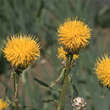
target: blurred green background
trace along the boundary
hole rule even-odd
[[[61,62],[57,57],[57,49],[58,45],[57,40],[57,27],[66,20],[69,17],[74,19],[76,16],[81,20],[88,24],[92,31],[92,38],[88,47],[80,51],[80,56],[78,61],[75,66],[72,70],[72,79],[77,89],[80,96],[84,97],[87,102],[87,110],[110,110],[110,90],[107,88],[102,86],[99,82],[95,74],[94,67],[97,57],[103,56],[105,52],[106,53],[110,54],[110,13],[110,0],[0,0],[0,48],[3,48],[6,41],[7,36],[19,33],[28,33],[38,37],[40,43],[41,51],[41,56],[39,61],[33,66],[31,70],[24,72],[21,78],[19,90],[20,110],[56,110],[56,101],[59,97],[59,93],[55,90],[51,90],[33,80],[35,77],[49,84],[56,79],[59,75],[62,67]],[[0,97],[8,97],[11,101],[13,98],[13,88],[12,90],[13,83],[10,77],[11,68],[8,62],[6,61],[2,52],[0,52]],[[65,110],[73,110],[71,104],[72,97],[69,97],[69,90],[68,92],[68,96],[66,99]],[[55,87],[57,89],[62,84],[61,80]]]

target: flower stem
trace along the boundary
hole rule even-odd
[[[13,75],[14,77],[14,110],[19,110],[18,101],[18,88],[19,84],[18,86],[19,80],[19,73],[18,75],[15,71]]]
[[[59,100],[57,110],[64,110],[65,106],[65,99],[66,93],[68,82],[68,76],[70,72],[71,68],[71,60],[72,58],[70,54],[69,56],[66,57],[68,57],[66,63],[65,71],[64,75],[64,79],[62,87],[62,89]]]
[[[60,75],[59,76],[55,81],[51,83],[50,87],[52,87],[56,85],[62,78],[64,76],[65,68],[63,68]]]

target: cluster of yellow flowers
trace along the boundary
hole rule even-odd
[[[89,38],[90,40],[91,35],[90,33],[91,31],[89,27],[81,21],[74,19],[76,20],[67,20],[64,24],[59,26],[58,31],[59,40],[58,38],[59,44],[63,45],[62,46],[61,48],[58,48],[58,58],[60,58],[66,61],[66,55],[68,54],[68,50],[70,52],[73,54],[73,58],[74,60],[78,58],[79,55],[74,52],[77,51],[81,48],[85,47],[88,43]],[[29,35],[19,34],[21,35],[14,35],[10,37],[12,38],[8,38],[8,41],[3,51],[7,60],[10,62],[12,66],[19,67],[26,67],[33,61],[37,60],[40,55],[40,53],[39,44]],[[65,51],[66,49],[67,51]]]
[[[76,19],[74,20],[70,20],[70,19],[66,21],[65,20],[64,24],[60,25],[58,29],[58,41],[61,46],[61,47],[58,48],[58,58],[59,58],[65,61],[67,60],[67,54],[71,53],[73,55],[73,59],[75,60],[78,59],[79,55],[77,53],[80,49],[86,47],[91,36],[91,29],[83,22]],[[4,49],[3,50],[4,53],[6,58],[11,64],[12,66],[19,67],[26,67],[32,62],[37,60],[40,55],[40,49],[39,44],[35,41],[37,40],[33,39],[30,35],[19,34],[21,35],[14,35],[10,38],[8,38],[8,40]],[[98,59],[95,70],[99,80],[106,86],[110,87],[110,68],[109,70],[110,64],[110,59],[106,54],[102,59]],[[4,108],[8,106],[7,103],[3,102],[0,98],[0,110],[4,107]]]
[[[91,35],[91,29],[82,21],[76,20],[78,19],[72,20],[69,19],[65,21],[64,24],[60,25],[58,29],[58,41],[61,46],[61,47],[58,48],[58,58],[63,59],[61,60],[66,61],[68,53],[69,54],[70,54],[74,57],[71,59],[75,60],[78,59],[79,55],[78,54],[80,49],[86,47],[88,44],[88,40],[90,39]]]
[[[63,59],[61,60],[66,61],[68,59],[66,58],[67,52],[62,48],[64,47],[59,47],[58,50],[58,58]],[[73,58],[74,60],[78,59],[79,55],[77,54],[73,54]]]
[[[9,106],[7,102],[2,100],[1,98],[0,101],[0,110],[2,110],[8,108],[8,106]]]
[[[58,40],[59,44],[63,45],[62,46],[58,48],[58,58],[63,59],[61,60],[66,61],[67,57],[65,56],[69,53],[67,52],[73,53],[73,58],[74,60],[78,58],[79,55],[74,52],[80,51],[78,50],[85,47],[88,45],[88,40],[90,39],[91,35],[91,30],[84,22],[77,20],[78,19],[72,20],[68,19],[64,24],[60,25],[58,29],[58,36],[59,36]],[[110,59],[108,56],[109,55],[105,55],[102,59],[98,59],[95,69],[97,75],[99,80],[101,81],[104,86],[110,87]]]

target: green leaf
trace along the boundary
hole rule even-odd
[[[40,80],[39,80],[37,77],[33,79],[41,85],[47,88],[50,88],[50,86],[46,83],[45,82]]]

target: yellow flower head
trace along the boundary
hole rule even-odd
[[[66,61],[67,57],[66,59],[67,52],[62,48],[64,47],[59,47],[58,50],[58,58],[64,61]],[[73,59],[76,60],[78,59],[79,55],[77,54],[73,54]]]
[[[66,61],[66,57],[67,53],[63,48],[64,47],[59,47],[58,50],[58,58],[62,60]]]
[[[74,20],[68,20],[63,24],[59,26],[58,30],[58,34],[59,38],[58,40],[60,44],[62,44],[65,48],[70,50],[75,51],[86,46],[88,43],[89,38],[90,40],[91,35],[91,31],[89,27],[83,22],[76,19]]]
[[[110,87],[110,59],[106,54],[104,58],[103,56],[101,59],[98,59],[96,66],[95,70],[96,68],[96,73],[98,77],[98,78],[102,83],[105,87],[106,86]]]
[[[9,38],[8,41],[6,45],[6,46],[3,51],[7,60],[12,64],[12,66],[18,67],[19,66],[25,67],[27,66],[33,61],[37,60],[37,59],[40,55],[39,44],[33,39],[32,38],[30,35],[14,35],[16,36],[12,36],[10,40]]]
[[[79,56],[78,54],[74,54],[73,57],[74,60],[76,60],[80,57]]]
[[[8,103],[4,101],[1,99],[0,100],[0,110],[2,110],[8,108]]]

